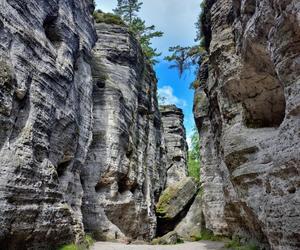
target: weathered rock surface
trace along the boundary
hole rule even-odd
[[[203,214],[202,207],[203,204],[202,199],[202,192],[199,192],[196,197],[188,212],[181,222],[177,225],[174,231],[176,231],[180,237],[184,239],[185,240],[195,240],[196,237],[199,236],[202,230],[205,229],[205,222],[203,218]]]
[[[255,239],[267,248],[278,249],[300,249],[300,197],[299,193],[300,173],[299,167],[300,163],[300,60],[300,2],[296,0],[259,0],[255,1],[239,0],[208,0],[206,5],[203,28],[207,46],[209,47],[208,60],[203,60],[202,69],[199,75],[201,86],[196,90],[194,112],[201,139],[201,152],[202,158],[201,181],[203,181],[203,208],[206,226],[217,234],[235,234]]]
[[[54,247],[63,243],[78,240],[83,236],[81,205],[83,191],[80,181],[80,170],[84,163],[91,136],[92,116],[92,81],[90,63],[90,53],[96,38],[91,15],[93,8],[92,1],[84,0],[29,0],[25,1],[9,0],[0,0],[0,173],[0,249],[21,249]]]
[[[93,72],[94,82],[93,101],[94,105],[93,112],[94,120],[92,142],[88,150],[88,155],[82,177],[84,193],[83,210],[85,230],[99,234],[106,239],[118,239],[126,237],[149,240],[155,236],[156,228],[156,219],[154,204],[165,185],[165,151],[161,125],[161,120],[157,100],[157,81],[151,67],[145,64],[139,44],[125,27],[105,24],[96,24],[96,29],[99,37],[94,50],[93,60]]]
[[[174,245],[180,242],[181,241],[180,237],[177,232],[173,231],[172,231],[159,238],[155,239],[151,242],[154,245]]]
[[[183,111],[174,105],[163,105],[165,106],[160,106],[160,110],[162,118],[162,122],[164,131],[164,136],[167,153],[167,186],[168,186],[181,180],[186,177],[188,173],[187,168],[187,160],[188,146],[186,140],[186,133],[185,128],[183,123],[184,119]]]
[[[156,206],[156,213],[158,217],[158,229],[157,233],[159,237],[173,230],[176,226],[186,215],[189,209],[193,202],[198,190],[198,186],[196,182],[191,177],[187,177],[182,180],[176,183],[172,184],[163,191]]]

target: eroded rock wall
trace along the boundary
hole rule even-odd
[[[121,239],[126,237],[134,239],[144,239],[149,240],[155,236],[156,228],[156,217],[154,209],[154,204],[165,185],[166,176],[165,165],[165,151],[160,114],[157,102],[157,81],[152,68],[145,63],[141,49],[138,43],[125,27],[115,25],[97,24],[96,28],[98,36],[98,41],[93,52],[93,71],[94,83],[93,100],[94,106],[93,111],[94,121],[92,141],[88,151],[88,157],[86,162],[82,179],[85,194],[83,205],[84,222],[86,230],[97,234],[105,239]]]
[[[68,242],[80,240],[84,234],[82,221],[81,206],[83,191],[80,181],[80,174],[91,138],[92,118],[92,83],[91,68],[89,63],[91,50],[96,39],[91,14],[94,8],[92,2],[87,0],[28,0],[24,1],[2,0],[0,4],[0,170],[0,249],[47,249]]]
[[[186,133],[184,125],[184,115],[182,109],[178,108],[174,105],[161,105],[160,108],[164,133],[165,144],[167,153],[167,186],[178,182],[185,178],[188,174],[187,159],[188,147],[186,139]]]
[[[300,249],[300,197],[299,193],[300,173],[300,133],[300,72],[300,3],[296,0],[283,1],[279,0],[208,0],[206,4],[203,21],[203,29],[209,54],[204,58],[199,76],[200,85],[195,94],[194,112],[201,139],[201,153],[202,159],[201,178],[204,190],[203,201],[206,226],[218,234],[238,235],[254,239],[266,248],[279,249]]]

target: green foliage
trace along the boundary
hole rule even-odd
[[[191,148],[189,152],[188,166],[188,170],[189,176],[193,177],[194,178],[198,181],[200,180],[200,143],[198,131],[197,131],[195,127],[194,130],[192,137],[191,144]]]
[[[152,48],[151,44],[152,45],[151,41],[153,38],[162,37],[164,32],[156,31],[154,25],[148,26],[146,26],[145,21],[137,17],[132,22],[130,26],[130,30],[137,38],[140,42],[142,47],[142,49],[147,60],[152,64],[158,63],[157,62],[154,58],[159,56],[162,54],[157,52],[157,49]]]
[[[62,246],[62,247],[58,249],[60,250],[79,250],[78,246],[74,244],[70,244],[68,245]]]
[[[118,0],[117,7],[117,8],[113,10],[115,14],[119,16],[129,25],[130,25],[135,21],[133,20],[137,17],[137,13],[140,11],[142,3],[140,3],[139,0]]]
[[[156,211],[157,213],[162,215],[166,214],[167,211],[170,205],[169,205],[171,200],[177,195],[178,189],[176,186],[172,185],[173,186],[170,186],[162,193],[156,206]]]
[[[189,54],[190,47],[182,47],[178,45],[177,46],[171,47],[169,48],[169,52],[173,53],[171,55],[164,58],[166,60],[170,62],[174,62],[174,64],[172,64],[168,67],[171,68],[177,68],[179,73],[180,78],[183,74],[185,70],[189,69],[191,65],[191,61],[188,59],[190,59]]]
[[[196,32],[196,36],[195,41],[201,41],[204,37],[203,38],[202,25],[202,21],[204,17],[204,11],[206,3],[206,1],[204,0],[205,1],[201,2],[200,7],[201,11],[200,11],[196,24],[195,22]]]
[[[194,178],[198,183],[200,179],[200,162],[196,160],[192,159],[192,158],[189,154],[188,169],[188,174],[189,176]]]
[[[246,244],[242,244],[240,239],[236,237],[236,238],[233,239],[225,244],[225,248],[231,249],[234,250],[259,250],[259,248],[255,243],[251,242],[250,242]]]
[[[191,142],[191,148],[190,152],[192,159],[200,161],[200,140],[198,132],[196,128],[194,128],[192,137]]]
[[[65,245],[59,248],[59,250],[86,250],[90,249],[90,248],[95,242],[94,240],[90,235],[86,234],[84,238],[84,242],[81,244],[73,244],[75,243],[71,244]]]
[[[86,233],[84,240],[85,243],[88,247],[89,249],[95,242],[95,241],[91,235],[87,234]]]
[[[193,66],[197,66],[196,73],[198,70],[203,56],[206,52],[206,43],[205,38],[201,29],[202,22],[205,5],[205,1],[201,3],[201,12],[198,19],[197,23],[195,24],[197,29],[197,34],[195,40],[197,42],[199,42],[199,44],[195,46],[189,47],[183,47],[178,45],[174,47],[169,47],[169,52],[171,52],[170,56],[165,57],[165,61],[166,60],[170,62],[174,62],[175,63],[170,66],[170,68],[177,68],[179,73],[179,76],[182,77],[183,73],[187,70],[188,70]],[[195,82],[194,82],[190,85],[193,86]]]
[[[203,230],[196,235],[192,236],[192,239],[195,241],[207,240],[212,241],[218,241],[222,240],[222,237],[218,236],[215,236],[212,231],[205,229],[207,230]]]
[[[184,242],[184,240],[180,238],[178,238],[176,242],[176,244],[183,244]]]
[[[144,55],[146,59],[149,63],[153,64],[157,63],[156,57],[160,56],[162,54],[157,52],[157,49],[153,48],[151,41],[154,38],[161,37],[164,32],[156,31],[154,25],[148,26],[144,23],[146,22],[137,16],[143,3],[138,0],[118,0],[117,8],[113,12],[122,19],[128,26],[131,33],[134,34],[139,41],[141,45]]]
[[[96,23],[100,23],[113,24],[124,26],[125,24],[123,20],[118,16],[111,13],[104,13],[100,10],[98,10],[93,13],[93,16]]]
[[[182,47],[178,45],[177,46],[168,48],[170,53],[171,51],[171,55],[164,58],[165,60],[170,62],[174,62],[174,64],[170,65],[169,68],[174,68],[178,69],[179,75],[181,78],[185,71],[190,69],[193,65],[198,65],[202,56],[205,51],[202,47],[198,45],[191,47]]]

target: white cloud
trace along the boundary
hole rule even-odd
[[[182,108],[184,108],[187,104],[188,103],[184,100],[179,98],[174,95],[174,91],[172,87],[167,85],[160,88],[158,90],[158,96],[162,99],[161,104],[174,104],[179,107]]]

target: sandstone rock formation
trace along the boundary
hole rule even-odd
[[[188,241],[193,240],[195,240],[200,235],[202,230],[205,229],[205,221],[203,218],[203,213],[202,209],[203,205],[202,198],[202,193],[203,192],[199,191],[191,206],[186,215],[180,223],[176,226],[174,231],[176,231],[181,238]]]
[[[145,64],[139,44],[129,32],[126,27],[104,24],[96,24],[98,39],[93,55],[92,61],[94,82],[93,99],[93,114],[94,118],[92,142],[88,150],[87,160],[83,171],[82,180],[84,192],[83,210],[85,230],[98,234],[106,239],[119,239],[126,236],[135,239],[151,240],[155,235],[156,229],[156,217],[154,209],[154,204],[165,185],[165,151],[161,125],[161,120],[157,102],[157,80],[151,67]]]
[[[97,37],[91,15],[93,8],[92,1],[83,0],[77,1],[39,1],[31,0],[24,3],[17,1],[1,1],[0,22],[0,156],[0,245],[0,249],[54,248],[65,243],[82,241],[85,231],[95,233],[95,236],[111,239],[126,237],[148,240],[154,237],[156,230],[156,218],[154,206],[166,184],[166,167],[165,151],[160,114],[158,107],[156,93],[156,79],[152,68],[144,61],[140,46],[126,28],[112,25],[98,24],[97,29],[99,39],[92,55],[91,52]]]
[[[164,137],[166,146],[167,154],[167,186],[168,186],[181,180],[187,176],[187,158],[188,146],[186,140],[186,133],[185,128],[183,122],[184,118],[183,111],[174,105],[164,105],[160,106],[160,110],[162,118],[162,122],[164,131]]]
[[[217,234],[238,235],[254,239],[266,248],[279,249],[300,249],[300,197],[299,193],[300,171],[300,146],[300,43],[300,2],[296,0],[256,0],[207,0],[204,11],[203,28],[208,55],[203,61],[199,75],[200,85],[195,94],[194,112],[202,143],[201,153],[202,157],[201,179],[203,183],[203,208],[206,226]]]
[[[80,182],[80,172],[83,166],[91,137],[92,115],[92,80],[90,63],[90,53],[96,39],[91,15],[93,8],[92,1],[84,0],[29,0],[25,1],[1,0],[0,6],[0,141],[0,249],[26,249],[31,247],[43,249],[81,238],[83,234],[81,204],[83,191]]]
[[[195,199],[198,190],[198,186],[196,182],[191,177],[187,177],[176,183],[170,185],[165,189],[161,195],[157,204],[156,205],[156,211],[158,218],[158,226],[157,235],[161,236],[173,230],[178,224],[186,215]]]

